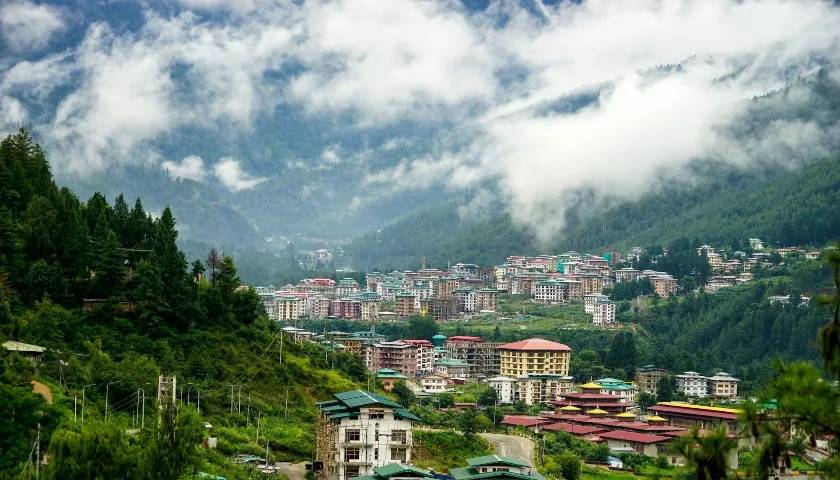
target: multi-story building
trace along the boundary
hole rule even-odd
[[[352,296],[358,293],[360,288],[358,282],[351,278],[342,278],[337,284],[335,288],[336,295],[338,298]]]
[[[383,368],[389,368],[409,377],[416,377],[418,365],[416,346],[402,341],[384,341],[373,344],[370,349],[370,363],[367,368],[372,371],[376,371]]]
[[[495,312],[497,308],[497,301],[498,291],[493,289],[488,289],[481,289],[476,292],[476,310],[481,311],[490,311]]]
[[[600,326],[609,326],[615,324],[615,317],[616,311],[614,302],[608,301],[600,301],[594,304],[592,313],[593,317],[593,324]]]
[[[654,291],[659,297],[667,297],[677,292],[677,280],[670,275],[664,274],[666,275],[656,275],[649,277],[651,283]]]
[[[448,297],[434,297],[422,299],[420,301],[420,314],[432,316],[438,321],[448,320],[455,316],[455,299],[452,295]]]
[[[302,298],[294,296],[282,296],[275,299],[276,317],[278,321],[293,321],[302,318],[305,313],[305,302]]]
[[[498,347],[500,352],[500,374],[509,377],[519,377],[529,375],[549,374],[567,376],[569,372],[569,367],[572,349],[567,345],[538,338],[532,338],[526,340],[505,344]]]
[[[635,381],[640,391],[650,394],[655,394],[657,390],[659,382],[670,373],[665,369],[656,367],[653,365],[646,365],[636,369]]]
[[[599,293],[593,293],[584,295],[584,309],[585,313],[592,314],[594,310],[594,305],[599,302],[609,301],[609,296]]]
[[[467,313],[477,311],[477,296],[476,291],[471,288],[462,287],[453,290],[453,295],[456,301],[456,312],[461,313]]]
[[[498,377],[487,378],[486,383],[496,391],[496,396],[498,404],[511,404],[518,398],[517,383],[516,379],[509,377],[497,376]]]
[[[413,315],[416,313],[415,306],[417,299],[417,295],[410,292],[400,292],[395,297],[395,313],[399,316],[405,318]]]
[[[379,307],[380,303],[378,299],[369,298],[365,298],[360,301],[360,319],[365,321],[369,321],[376,320],[379,316]]]
[[[719,372],[708,378],[708,394],[711,396],[721,398],[733,398],[738,396],[738,386],[739,380],[724,372]]]
[[[318,318],[325,318],[329,316],[330,300],[323,296],[308,296],[305,301],[306,316],[317,319]]]
[[[498,349],[499,343],[487,342],[481,337],[473,336],[453,336],[446,339],[443,347],[446,352],[446,357],[454,359],[460,360],[471,365],[471,374],[477,377],[485,377],[499,374],[500,362],[500,353]]]
[[[424,339],[410,339],[402,341],[411,345],[414,345],[416,350],[415,354],[417,367],[415,371],[419,374],[428,373],[434,371],[434,346],[432,342]]]
[[[610,378],[602,378],[580,386],[583,392],[588,392],[616,396],[620,398],[621,403],[631,405],[635,404],[636,396],[636,386],[632,383],[626,382],[618,379]]]
[[[535,282],[533,286],[533,298],[535,302],[543,304],[553,304],[566,302],[569,298],[569,282],[551,279]]]
[[[361,319],[361,302],[353,299],[344,298],[342,299],[330,301],[330,315],[338,318],[355,319]]]
[[[450,358],[438,358],[434,363],[435,372],[445,374],[450,378],[467,379],[471,374],[471,365],[463,361]]]
[[[527,405],[532,405],[545,404],[558,401],[565,394],[573,391],[574,385],[572,377],[566,375],[550,374],[534,374],[521,376],[517,378],[517,385],[518,399]]]
[[[438,372],[434,372],[423,375],[420,379],[421,390],[426,393],[442,393],[450,390],[450,378],[444,373]]]
[[[703,398],[708,396],[708,378],[696,372],[689,371],[675,376],[677,390],[688,397],[697,398]]]
[[[316,422],[316,438],[315,459],[324,466],[317,473],[319,480],[347,480],[374,473],[374,469],[392,463],[407,465],[411,463],[412,443],[412,423],[420,419],[394,401],[374,393],[357,390],[335,394],[334,399],[317,404],[320,412]]]

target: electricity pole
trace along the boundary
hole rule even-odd
[[[119,381],[115,381],[117,382],[110,382],[106,383],[106,387],[105,408],[105,413],[104,418],[107,422],[108,411],[108,407],[109,389],[110,384],[122,383]]]
[[[40,452],[41,428],[40,421],[37,425],[36,451],[35,462],[35,474],[36,480],[39,476]]]
[[[89,384],[82,387],[82,396],[81,417],[81,421],[82,427],[84,424],[84,420],[85,400],[85,391],[86,387],[97,385],[95,384]]]

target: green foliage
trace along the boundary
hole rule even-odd
[[[416,401],[416,397],[414,393],[410,390],[405,381],[399,381],[395,383],[395,384],[391,392],[397,399],[398,403],[404,407],[408,408],[412,406]]]
[[[695,427],[689,434],[676,438],[672,444],[673,451],[681,455],[695,471],[697,480],[722,480],[728,477],[730,470],[728,464],[728,457],[737,447],[737,439],[730,438],[727,434],[725,427],[721,426],[710,432],[700,434]]]
[[[431,340],[438,331],[438,324],[432,316],[427,316],[416,315],[409,318],[405,338],[416,339],[422,339]]]
[[[458,432],[449,430],[441,431],[433,431],[415,430],[413,434],[414,438],[415,449],[412,455],[412,462],[422,468],[432,468],[439,472],[444,472],[450,468],[459,467],[466,465],[466,459],[491,454],[493,450],[488,443],[478,436],[465,436]]]
[[[666,376],[660,379],[657,385],[656,394],[656,400],[659,402],[673,401],[675,399],[676,387],[675,377],[670,376]]]

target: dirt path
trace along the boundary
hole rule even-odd
[[[43,396],[45,400],[48,404],[52,404],[53,400],[53,396],[50,388],[46,385],[37,381],[33,380],[31,381],[32,387],[32,391]]]
[[[480,436],[489,442],[494,448],[496,455],[505,456],[520,460],[526,461],[531,465],[533,460],[533,453],[536,446],[533,440],[515,435],[510,435],[490,433],[481,433]]]
[[[304,480],[306,475],[305,462],[296,463],[286,462],[277,462],[275,465],[280,473],[289,480]]]

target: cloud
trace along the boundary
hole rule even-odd
[[[254,177],[243,171],[239,161],[229,157],[223,157],[214,166],[214,175],[224,187],[233,192],[237,192],[251,189],[267,180],[267,177]]]
[[[183,179],[192,180],[198,182],[202,182],[205,180],[207,173],[204,167],[204,163],[200,156],[191,155],[183,158],[180,162],[166,161],[162,162],[161,167],[174,179]]]
[[[335,166],[341,162],[340,147],[336,145],[330,145],[322,150],[321,157],[322,162],[328,166]]]
[[[47,45],[54,34],[65,27],[59,10],[47,5],[38,5],[27,1],[9,3],[0,7],[0,31],[7,45],[14,51],[24,52],[43,49]]]

